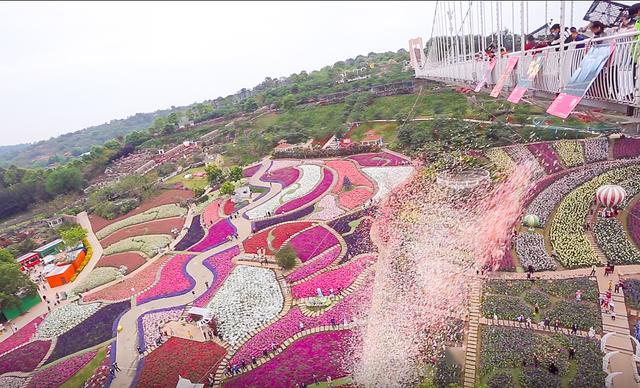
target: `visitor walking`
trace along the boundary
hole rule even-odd
[[[590,327],[588,333],[588,337],[592,339],[595,337],[595,331],[593,327]]]
[[[594,277],[596,274],[596,266],[594,263],[591,268],[591,272],[589,276],[590,277]]]
[[[568,351],[569,360],[573,360],[575,357],[575,349],[572,347],[570,347]]]
[[[14,332],[14,333],[18,332],[18,328],[16,324],[15,323],[11,323],[13,324],[11,325]]]
[[[612,299],[609,303],[609,311],[612,312],[614,311],[615,307],[614,301]]]
[[[545,330],[549,329],[550,331],[550,320],[547,316],[546,318],[545,316],[544,323]]]
[[[305,324],[304,326],[304,324],[301,320],[299,324],[300,330],[301,332],[304,331]]]
[[[614,293],[619,293],[620,288],[620,284],[621,283],[617,282],[614,287]]]
[[[615,322],[616,317],[616,313],[613,311],[611,311],[610,315],[612,320],[614,320]]]
[[[580,302],[581,300],[582,293],[581,290],[577,290],[575,294],[576,300],[576,301]]]
[[[576,335],[577,333],[578,327],[576,323],[573,323],[572,328],[572,334]]]
[[[554,324],[554,328],[555,332],[558,332],[559,328],[559,323],[560,325],[559,319],[555,319]]]
[[[539,304],[536,302],[534,306],[534,315],[538,315],[539,313]]]
[[[528,317],[526,321],[526,326],[529,328],[531,328],[531,325],[532,321],[530,317]]]
[[[121,370],[118,365],[117,361],[112,364],[112,365],[115,370],[119,372],[120,370],[121,372]]]

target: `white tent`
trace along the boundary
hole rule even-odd
[[[199,384],[193,383],[189,380],[180,376],[179,375],[179,380],[176,386],[176,388],[203,388],[205,384]]]

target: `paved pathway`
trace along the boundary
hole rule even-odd
[[[477,350],[479,329],[481,288],[482,287],[481,282],[476,280],[471,284],[471,288],[469,308],[469,322],[465,347],[466,351],[465,359],[463,388],[473,388],[476,383],[477,355]]]

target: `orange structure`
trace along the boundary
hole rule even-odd
[[[76,271],[74,267],[70,264],[66,264],[60,266],[54,265],[52,269],[46,274],[46,279],[50,287],[52,288],[56,287],[70,283],[72,278]]]

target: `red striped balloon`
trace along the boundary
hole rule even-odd
[[[626,192],[621,186],[615,185],[604,185],[597,189],[596,197],[601,205],[605,206],[607,208],[612,208],[621,204],[626,196]]]

